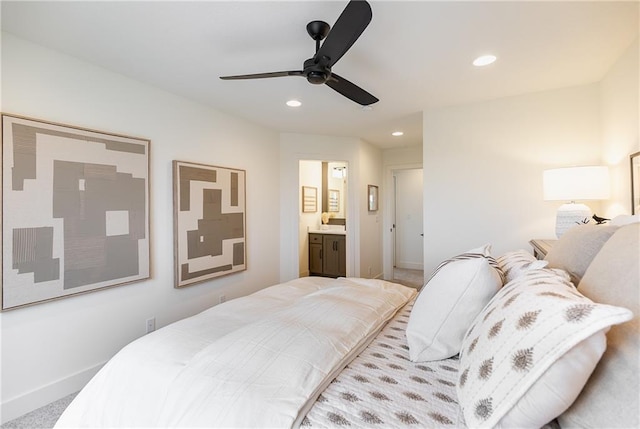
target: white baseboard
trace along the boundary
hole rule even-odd
[[[0,421],[2,424],[19,417],[66,396],[82,389],[104,364],[103,363],[84,370],[60,380],[19,396],[9,399],[1,404]]]
[[[410,262],[399,261],[396,265],[398,268],[407,269],[419,270],[423,270],[424,265],[420,263]]]

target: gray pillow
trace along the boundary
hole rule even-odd
[[[544,259],[549,262],[548,268],[559,268],[564,270],[569,273],[572,283],[577,286],[589,265],[604,244],[619,227],[609,225],[605,226],[601,225],[579,225],[568,229],[553,246]]]
[[[607,335],[607,349],[581,394],[574,403],[559,419],[562,428],[606,428],[640,428],[640,402],[639,393],[640,379],[639,372],[640,350],[640,222],[620,227],[602,248],[587,270],[579,285],[579,291],[594,301],[605,304],[624,306],[632,311],[635,316],[631,321],[611,328]]]

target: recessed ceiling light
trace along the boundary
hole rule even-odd
[[[496,61],[497,57],[493,55],[484,55],[477,58],[473,61],[473,65],[479,67],[485,66],[491,64]]]
[[[300,101],[293,99],[286,102],[286,105],[290,107],[300,107],[302,103]]]
[[[401,136],[404,134],[402,131],[394,131],[396,132],[392,132],[392,136],[396,137]]]

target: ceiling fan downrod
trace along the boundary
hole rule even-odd
[[[331,69],[327,66],[329,59],[325,56],[318,58],[317,55],[312,58],[306,60],[303,65],[303,74],[306,78],[308,82],[317,85],[323,84],[328,80],[331,75]],[[315,41],[316,45],[315,54],[317,54],[320,48],[321,42],[329,33],[330,29],[330,25],[324,21],[316,20],[308,23],[306,27],[309,36]]]
[[[330,25],[323,21],[316,20],[308,23],[306,27],[308,33],[311,37],[316,42],[316,46],[315,53],[317,53],[320,47],[320,42],[325,39],[328,34],[330,29]]]

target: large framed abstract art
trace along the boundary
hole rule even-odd
[[[14,308],[150,278],[149,201],[149,140],[135,138],[3,114],[2,125],[2,310]]]
[[[175,287],[179,288],[240,271],[246,270],[246,232],[245,189],[246,174],[244,170],[177,161],[173,161],[174,205]]]

